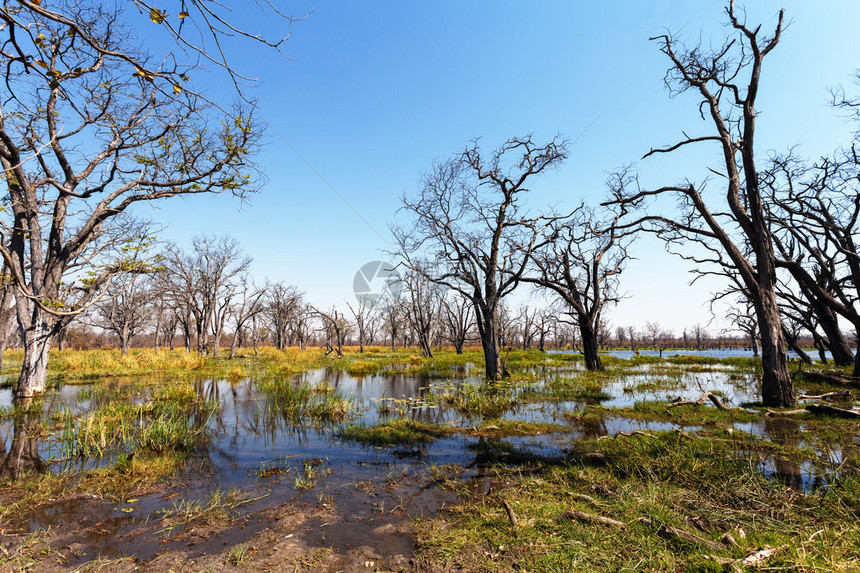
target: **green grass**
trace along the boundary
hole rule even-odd
[[[854,570],[860,565],[857,549],[860,543],[860,487],[857,471],[847,472],[829,487],[808,495],[794,492],[761,474],[751,459],[737,457],[730,443],[692,439],[667,433],[655,436],[577,442],[569,457],[552,460],[531,459],[523,466],[495,463],[489,469],[494,495],[471,495],[447,512],[417,523],[421,567],[478,571],[562,571],[581,570],[618,571],[723,571],[723,567],[707,556],[739,560],[757,548],[787,546],[768,562],[768,568]],[[572,509],[625,522],[624,530],[599,524],[555,519],[563,512]],[[662,526],[678,528],[717,544],[716,549],[659,535]],[[519,522],[514,529],[501,504],[502,498],[510,504]],[[738,541],[739,547],[726,546],[720,541],[726,533]],[[586,454],[600,454],[599,463],[590,461]]]
[[[387,420],[377,425],[354,424],[344,427],[337,435],[342,439],[377,446],[384,446],[414,443],[425,443],[430,442],[439,437],[450,435],[455,431],[452,427],[435,424],[428,424],[405,419]]]

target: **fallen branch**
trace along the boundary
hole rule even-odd
[[[615,433],[614,438],[618,438],[620,436],[627,437],[631,437],[637,435],[641,435],[647,437],[656,439],[655,435],[642,431],[637,430],[632,432],[627,432],[619,431]]]
[[[682,436],[695,440],[701,440],[702,438],[698,436],[689,433],[677,427],[672,429],[672,431],[677,433]]]
[[[741,564],[745,566],[752,567],[763,565],[778,552],[788,548],[788,545],[783,545],[775,548],[765,548],[754,551],[741,561]]]
[[[755,550],[746,557],[741,559],[735,559],[727,558],[711,555],[706,555],[705,557],[725,566],[730,566],[734,572],[740,573],[744,570],[739,566],[752,567],[758,567],[765,564],[769,560],[778,552],[787,548],[789,545],[784,545],[774,548],[766,548]]]
[[[838,391],[826,393],[818,395],[807,395],[803,394],[797,397],[798,399],[811,400],[819,400],[832,398],[837,397],[842,397],[851,398],[851,393],[847,390],[842,391]]]
[[[725,548],[717,543],[703,538],[697,535],[691,533],[671,526],[663,525],[658,531],[659,535],[665,538],[672,539],[676,539],[692,543],[703,545],[713,550],[721,550]]]
[[[773,417],[792,416],[801,415],[809,413],[808,410],[803,409],[787,410],[784,411],[772,410],[769,409],[765,411],[765,417]]]
[[[675,407],[689,405],[698,406],[703,404],[709,400],[720,410],[725,410],[727,409],[718,396],[711,392],[704,392],[699,399],[694,401],[690,400],[679,400],[669,403],[664,407],[668,410]]]
[[[600,503],[592,497],[585,494],[575,493],[571,495],[576,499],[589,503],[597,505]]]
[[[570,520],[588,523],[596,523],[622,529],[626,529],[626,523],[602,516],[594,515],[575,510],[568,510],[556,516],[555,521],[563,521]]]
[[[506,512],[512,526],[515,530],[518,526],[518,521],[516,516],[514,512],[509,503],[505,500],[501,498],[501,504]]]

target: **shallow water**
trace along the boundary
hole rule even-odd
[[[440,469],[455,465],[467,469],[457,477],[472,488],[487,488],[485,452],[511,449],[537,456],[561,456],[575,439],[615,435],[619,432],[671,430],[677,424],[635,420],[609,415],[596,420],[570,421],[563,414],[581,411],[588,406],[624,407],[643,400],[697,399],[704,390],[719,392],[727,404],[737,405],[758,399],[756,376],[719,368],[684,373],[670,389],[658,389],[667,375],[646,365],[623,377],[609,380],[599,389],[609,397],[602,400],[571,400],[530,403],[503,414],[504,419],[565,424],[571,431],[526,437],[512,437],[494,442],[482,438],[457,435],[432,442],[382,448],[347,442],[335,437],[342,424],[298,425],[270,410],[271,398],[258,390],[252,381],[200,380],[196,385],[198,395],[221,404],[207,421],[210,438],[194,458],[191,471],[176,478],[166,490],[125,505],[84,498],[50,504],[33,511],[23,529],[47,528],[85,515],[101,525],[84,536],[89,547],[103,555],[134,554],[144,560],[162,549],[159,538],[132,535],[136,528],[159,517],[159,510],[170,509],[179,499],[205,499],[215,490],[239,489],[249,502],[241,507],[248,514],[287,503],[332,504],[344,519],[323,532],[321,527],[308,533],[326,547],[345,548],[363,540],[382,554],[403,553],[403,536],[371,533],[382,525],[401,522],[409,517],[435,513],[442,505],[456,500],[454,493],[433,485],[431,479]],[[381,402],[415,420],[470,426],[475,423],[450,410],[427,403],[433,390],[481,382],[462,371],[453,379],[381,374],[360,377],[321,368],[293,378],[294,383],[327,384],[355,400],[355,422],[371,424],[379,420]],[[20,417],[0,423],[2,471],[5,478],[27,468],[42,471],[69,471],[113,463],[116,451],[100,459],[66,459],[50,429],[58,412],[83,413],[93,407],[96,399],[86,393],[96,385],[64,386],[44,399],[41,411],[43,431],[34,435],[32,419]],[[812,464],[765,456],[759,463],[762,472],[802,491],[825,485],[830,477]],[[765,421],[733,425],[739,431],[768,437],[775,442],[798,445],[801,426],[796,422]],[[821,454],[837,464],[841,462],[842,451],[837,448]],[[11,405],[11,390],[0,390],[0,406]],[[302,487],[311,472],[317,481],[309,487]],[[120,385],[118,381],[106,380],[98,385]],[[848,438],[855,451],[857,436]],[[246,533],[254,531],[253,519]]]

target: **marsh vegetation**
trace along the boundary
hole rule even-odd
[[[860,539],[860,428],[857,421],[807,412],[768,410],[758,401],[759,364],[756,360],[679,356],[618,358],[606,352],[603,372],[587,371],[582,354],[511,351],[508,380],[487,381],[478,352],[435,351],[433,359],[376,347],[362,353],[348,349],[340,359],[319,350],[270,350],[236,359],[185,358],[183,353],[130,351],[146,368],[129,367],[125,377],[105,376],[125,360],[119,351],[63,352],[54,363],[49,392],[40,400],[12,406],[11,389],[4,390],[1,430],[4,434],[2,540],[5,567],[145,566],[156,570],[197,559],[201,567],[217,563],[250,568],[286,566],[335,570],[360,558],[384,567],[420,570],[457,567],[473,570],[632,568],[641,570],[745,568],[744,559],[761,558],[769,567],[851,569],[858,566],[856,546]],[[816,375],[794,375],[802,395],[834,395],[807,401],[854,411],[860,387],[835,387]],[[842,371],[830,369],[830,375],[854,384]],[[710,391],[722,407],[700,397]],[[269,537],[274,528],[282,532],[277,543]]]

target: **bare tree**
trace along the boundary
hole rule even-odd
[[[732,306],[726,313],[726,318],[729,322],[732,328],[741,332],[746,336],[755,357],[760,355],[757,338],[758,334],[758,329],[754,310],[747,297],[741,297],[738,301],[736,305]]]
[[[627,250],[629,230],[619,231],[616,227],[619,220],[626,212],[625,206],[601,219],[600,215],[585,205],[580,205],[570,218],[554,222],[548,230],[550,236],[543,247],[533,253],[532,257],[536,272],[533,276],[527,276],[522,280],[536,284],[557,294],[573,312],[582,342],[587,370],[601,370],[602,366],[598,348],[598,325],[605,306],[619,301],[618,278],[628,258]],[[610,178],[609,185],[617,189],[630,182],[626,173],[617,173]]]
[[[237,240],[229,237],[198,236],[193,239],[191,249],[187,252],[174,245],[170,245],[165,249],[163,266],[165,270],[160,275],[160,290],[166,294],[180,310],[179,321],[184,331],[187,350],[193,333],[196,338],[198,353],[205,354],[211,349],[217,354],[232,300],[239,288],[240,278],[250,266],[251,259],[244,254]]]
[[[343,357],[343,348],[345,341],[350,329],[350,325],[342,313],[333,307],[330,311],[324,312],[312,307],[309,307],[321,321],[322,325],[322,329],[326,336],[327,355],[335,352],[338,358]],[[334,346],[331,342],[334,341]]]
[[[404,286],[403,295],[404,314],[412,330],[416,334],[424,356],[433,357],[432,342],[441,325],[442,303],[443,294],[439,285],[428,278],[428,273],[419,266],[407,271],[403,281]]]
[[[267,289],[265,308],[265,314],[271,324],[276,346],[279,350],[283,350],[289,345],[290,333],[295,330],[295,325],[304,307],[303,294],[297,287],[288,285],[282,282],[271,284]]]
[[[433,272],[428,265],[423,267],[431,280],[455,290],[468,298],[474,307],[485,358],[485,372],[488,379],[499,379],[502,373],[497,342],[497,312],[499,303],[518,286],[541,231],[548,221],[543,217],[530,217],[522,208],[522,194],[528,191],[527,185],[544,171],[558,166],[567,155],[566,143],[558,138],[543,146],[536,145],[530,137],[511,138],[486,159],[474,140],[460,155],[436,165],[423,177],[419,194],[416,198],[403,197],[403,208],[414,217],[409,227],[393,229],[402,256],[410,267],[424,254],[428,260],[436,261],[444,267]]]
[[[687,138],[671,146],[652,150],[644,156],[670,152],[689,145],[715,142],[721,151],[722,171],[714,170],[725,183],[725,206],[712,208],[702,194],[702,186],[689,181],[684,184],[620,194],[615,203],[641,206],[651,196],[673,195],[678,198],[681,214],[673,216],[646,213],[630,224],[657,233],[671,245],[681,245],[682,256],[699,264],[725,266],[736,271],[755,309],[762,342],[762,398],[765,405],[771,407],[786,407],[795,404],[793,383],[788,371],[780,314],[775,288],[777,278],[773,243],[767,215],[760,190],[760,174],[756,166],[755,131],[757,115],[756,104],[764,59],[779,43],[783,25],[783,10],[779,15],[773,34],[765,37],[759,27],[750,28],[738,15],[731,1],[725,11],[733,34],[718,48],[710,49],[700,44],[686,46],[672,34],[655,37],[671,64],[664,80],[672,95],[693,91],[699,95],[702,115],[710,120],[714,134]],[[695,254],[696,245],[704,254]]]
[[[123,281],[116,281],[107,289],[106,298],[95,305],[93,315],[93,324],[113,333],[117,338],[122,355],[126,355],[130,347],[132,338],[148,326],[152,317],[150,303],[153,297],[153,292],[148,287],[146,281],[136,276],[132,276]]]
[[[860,352],[853,355],[839,326],[837,314],[851,323],[856,332],[860,332],[860,254],[856,242],[860,212],[860,161],[853,146],[839,151],[832,157],[823,157],[810,167],[790,155],[773,159],[764,179],[764,187],[767,191],[778,257],[776,265],[787,270],[827,338],[835,363],[842,365],[854,362],[854,376],[860,376]]]
[[[229,312],[232,318],[233,328],[233,333],[230,352],[230,359],[235,358],[239,346],[245,329],[252,319],[264,311],[263,299],[267,291],[265,286],[261,287],[255,285],[249,274],[245,273],[239,278],[235,301]]]
[[[442,319],[444,324],[448,339],[454,348],[457,354],[462,354],[466,343],[473,334],[474,316],[472,303],[457,292],[451,292],[448,297],[443,297],[442,302]]]
[[[644,332],[650,342],[650,347],[656,350],[658,346],[658,341],[662,335],[663,332],[662,327],[659,322],[653,321],[647,321],[645,325]]]
[[[358,303],[354,306],[349,303],[346,304],[353,316],[359,339],[359,352],[364,353],[366,344],[372,343],[372,331],[374,328],[373,324],[376,317],[376,300],[364,296],[359,298]]]
[[[390,341],[391,350],[396,352],[397,346],[397,340],[403,328],[403,316],[404,308],[399,298],[389,297],[380,302],[380,314],[382,318],[384,330],[389,337]]]

